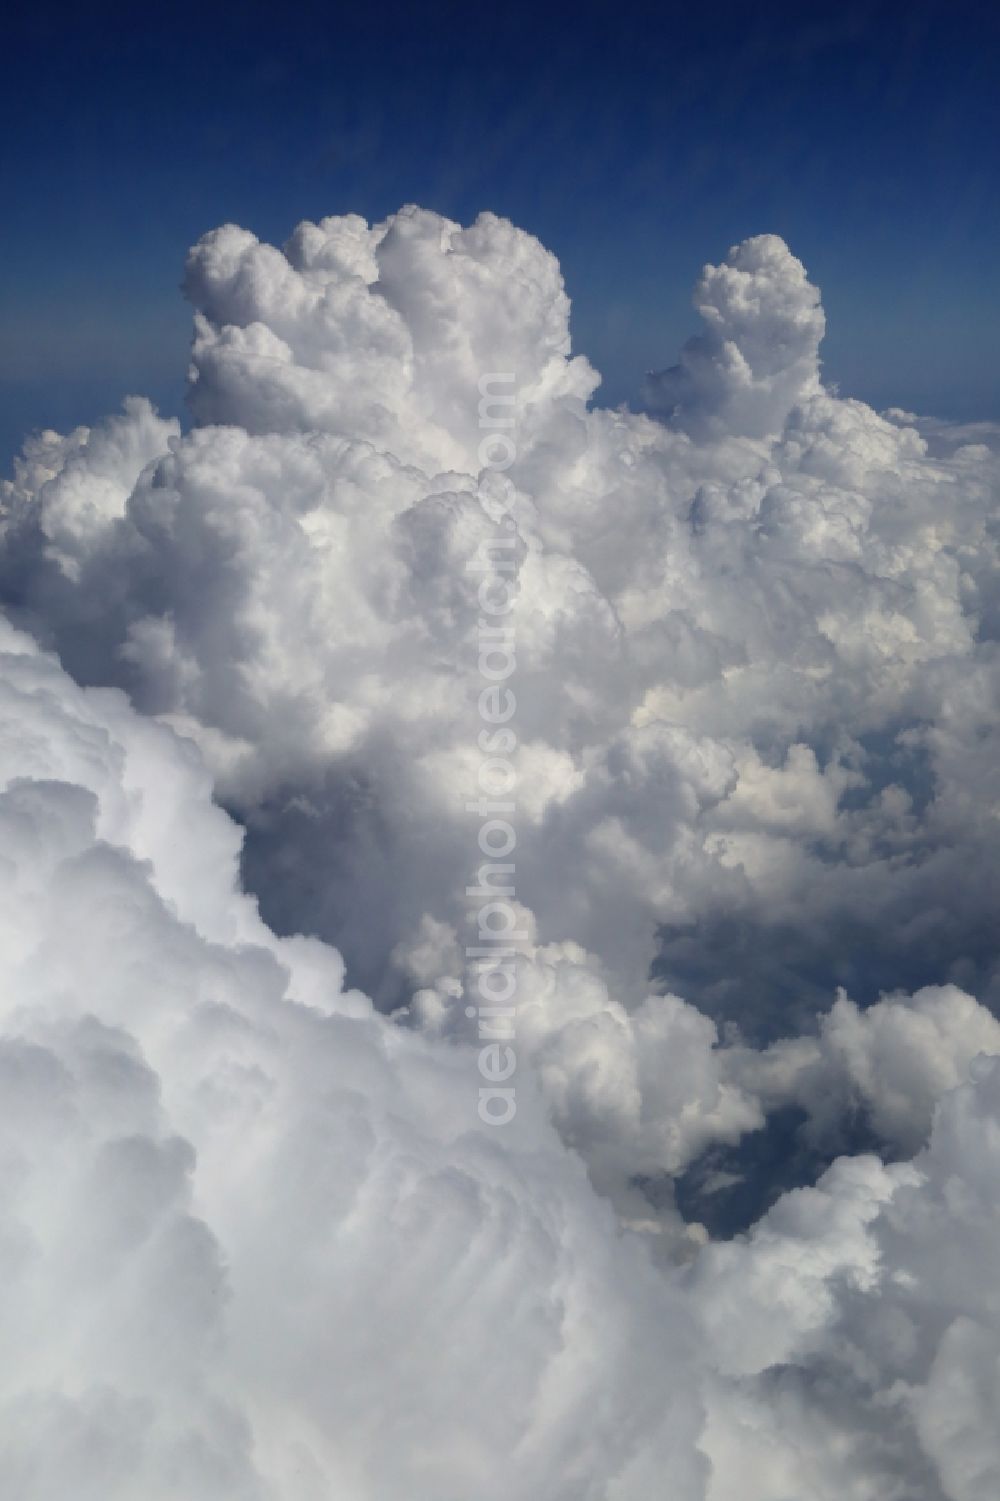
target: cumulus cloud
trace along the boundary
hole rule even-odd
[[[805,1494],[819,1498],[907,1496],[966,1501],[992,1494],[1000,1478],[997,1418],[1000,1344],[996,1315],[997,1155],[1000,1072],[996,1058],[981,1058],[967,1081],[940,1101],[929,1147],[912,1162],[886,1168],[876,1157],[843,1159],[815,1186],[784,1197],[746,1241],[706,1247],[691,1273],[692,1298],[724,1374],[714,1387],[704,1445],[713,1460],[709,1496],[760,1498]]]
[[[7,1482],[18,1496],[178,1497],[465,1496],[642,1497],[649,1465],[677,1466],[683,1493],[698,1494],[697,1398],[682,1378],[690,1315],[593,1192],[526,1089],[502,1144],[472,1106],[474,1053],[437,1047],[379,1017],[361,995],[343,989],[340,957],[312,941],[274,939],[236,883],[237,829],[210,801],[210,783],[192,746],[136,715],[118,694],[80,691],[55,663],[4,627],[0,706],[2,1175],[0,1242],[5,1350],[0,1381],[0,1445]]]
[[[792,409],[821,394],[817,352],[826,327],[818,290],[808,282],[805,268],[777,235],[759,235],[734,248],[723,265],[706,267],[694,295],[694,305],[707,326],[704,334],[687,342],[678,365],[647,378],[646,395],[650,406],[664,412],[673,422],[699,436],[744,434],[751,437],[771,437],[781,431]]]
[[[2,493],[3,710],[4,1065],[10,1116],[2,1258],[14,1326],[0,1437],[25,1496],[99,1495],[269,1498],[534,1495],[544,1501],[670,1497],[972,1498],[992,1484],[996,1367],[986,1246],[997,1024],[998,582],[996,435],[845,400],[822,385],[820,295],[781,239],[758,235],[703,272],[694,299],[705,330],[647,384],[644,413],[595,406],[596,372],[570,345],[568,300],[555,259],[530,236],[488,213],[468,228],[412,207],[373,227],[352,215],[300,226],[280,250],[229,224],[193,247],[184,283],[195,313],[186,434],[138,398],[98,428],[32,439]],[[474,898],[486,879],[473,808],[482,793],[479,639],[485,598],[506,598],[515,669],[518,1116],[498,1134],[475,1110]],[[711,1202],[754,1175],[752,1228],[720,1244]],[[945,1255],[943,1205],[951,1202],[964,1249]],[[803,1188],[771,1153],[777,1122]]]
[[[0,584],[19,621],[41,636],[82,682],[111,683],[200,743],[224,800],[249,827],[246,874],[279,928],[306,928],[340,945],[356,979],[390,1009],[405,1000],[403,981],[386,959],[431,920],[459,926],[471,844],[464,803],[475,782],[477,576],[464,566],[479,553],[495,560],[496,512],[480,502],[502,479],[519,540],[515,553],[520,809],[519,892],[546,942],[578,941],[601,957],[628,1007],[642,1002],[652,962],[663,985],[764,1038],[828,1004],[837,982],[868,1003],[882,991],[947,981],[994,996],[996,871],[988,809],[996,803],[996,461],[979,442],[932,455],[916,426],[824,392],[818,375],[822,309],[801,265],[774,236],[750,240],[704,274],[696,299],[708,328],[657,386],[667,421],[585,406],[596,376],[569,345],[567,300],[555,261],[534,239],[487,214],[470,229],[409,209],[373,228],[353,216],[300,227],[282,252],[229,225],[191,251],[186,289],[198,308],[190,390],[197,427],[183,438],[138,402],[104,428],[35,444],[8,489]],[[512,372],[517,456],[505,474],[483,472],[479,377]]]

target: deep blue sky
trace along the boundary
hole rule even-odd
[[[279,243],[299,219],[355,209],[374,219],[410,200],[465,220],[490,207],[533,231],[560,256],[574,306],[574,341],[605,374],[604,400],[629,398],[643,370],[670,364],[695,322],[688,294],[701,265],[750,232],[782,233],[822,286],[829,319],[825,372],[848,393],[954,417],[1000,416],[997,370],[1000,94],[1000,7],[957,3],[654,4],[394,3],[355,5],[54,6],[6,23],[0,50],[0,123],[4,256],[0,295],[0,470],[26,428],[93,420],[131,391],[147,392],[166,410],[180,410],[190,317],[177,289],[186,247],[204,230],[230,218]]]

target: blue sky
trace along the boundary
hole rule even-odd
[[[232,219],[279,243],[299,219],[355,209],[375,219],[410,200],[466,220],[490,207],[533,231],[559,255],[574,304],[574,341],[604,373],[603,401],[629,399],[644,369],[670,364],[695,322],[688,296],[701,264],[751,232],[782,233],[822,287],[829,320],[825,373],[851,395],[961,418],[1000,415],[995,336],[1000,308],[997,62],[1000,22],[994,7],[965,4],[726,5],[394,3],[375,7],[320,5],[41,8],[8,24],[0,90],[5,256],[0,292],[0,464],[5,470],[25,428],[93,420],[136,390],[179,412],[190,317],[177,289],[186,248],[207,227]]]

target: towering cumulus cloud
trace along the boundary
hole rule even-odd
[[[25,1501],[228,1501],[482,1501],[514,1495],[557,1501],[978,1501],[1000,1487],[1000,1286],[993,1253],[1000,1227],[1000,947],[998,943],[998,429],[963,430],[839,398],[820,379],[820,296],[781,239],[756,236],[704,271],[694,297],[705,331],[647,383],[644,414],[592,405],[598,375],[569,345],[569,303],[553,256],[493,214],[466,228],[412,207],[375,227],[352,215],[300,226],[282,251],[227,225],[193,247],[184,286],[196,309],[186,434],[137,398],[97,429],[33,437],[2,493],[0,711],[2,1130],[0,1460]],[[484,873],[480,829],[484,600],[501,600],[516,712],[516,909],[517,1115],[500,1131],[479,1117],[473,957]]]

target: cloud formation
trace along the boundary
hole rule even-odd
[[[834,1497],[970,1501],[995,1485],[996,1340],[990,1256],[999,989],[997,435],[870,409],[823,387],[821,298],[781,239],[758,235],[703,272],[694,300],[705,326],[671,369],[648,377],[643,414],[590,405],[599,377],[569,343],[569,303],[555,259],[530,236],[488,213],[468,229],[413,207],[374,227],[354,215],[300,226],[282,251],[227,225],[193,247],[184,284],[195,309],[188,434],[137,398],[96,430],[33,438],[1,498],[0,593],[4,606],[2,771],[7,1222],[0,1239],[13,1327],[0,1439],[25,1496],[161,1497],[533,1497],[649,1501],[668,1482],[672,1501]],[[485,588],[507,596],[516,656],[519,1115],[498,1135],[475,1117],[470,895],[483,861],[469,807],[482,794],[476,638]],[[711,1205],[753,1175],[756,1224],[741,1238],[713,1241]],[[501,464],[482,448],[485,404],[517,439]],[[792,1189],[767,1144],[777,1121],[805,1186]]]
[[[462,796],[474,779],[477,578],[464,567],[497,531],[480,503],[479,377],[494,370],[516,373],[514,495],[521,802],[520,894],[545,941],[576,941],[599,953],[630,1006],[640,1001],[654,959],[662,982],[763,1036],[783,1031],[781,1015],[826,1006],[837,982],[869,1002],[881,991],[949,981],[994,995],[996,877],[991,825],[978,811],[995,803],[996,459],[977,441],[934,456],[915,426],[822,390],[817,353],[824,315],[800,264],[774,236],[757,237],[705,272],[695,298],[708,323],[676,369],[651,381],[667,422],[584,405],[597,377],[569,345],[568,304],[555,261],[530,237],[488,214],[468,230],[416,209],[371,229],[355,216],[300,227],[283,253],[229,225],[191,251],[186,287],[197,308],[190,402],[199,425],[183,439],[139,402],[94,433],[37,440],[9,493],[2,561],[3,595],[81,681],[113,684],[199,742],[225,800],[250,827],[247,875],[280,928],[305,927],[339,944],[359,981],[390,1007],[406,992],[386,958],[414,938],[424,917],[459,926],[471,844]]]
[[[362,1497],[643,1496],[644,1465],[675,1463],[694,1489],[701,1462],[683,1428],[698,1422],[698,1400],[681,1376],[691,1317],[599,1199],[527,1090],[502,1144],[469,1106],[474,1053],[437,1047],[381,1018],[361,994],[343,990],[340,956],[309,939],[274,939],[236,883],[237,829],[210,801],[210,782],[192,746],[135,713],[117,693],[81,691],[28,641],[3,627],[0,702],[0,822],[3,826],[0,1059],[3,1088],[2,1292],[5,1349],[0,1388],[0,1450],[12,1495],[50,1497],[320,1498],[342,1490]]]

